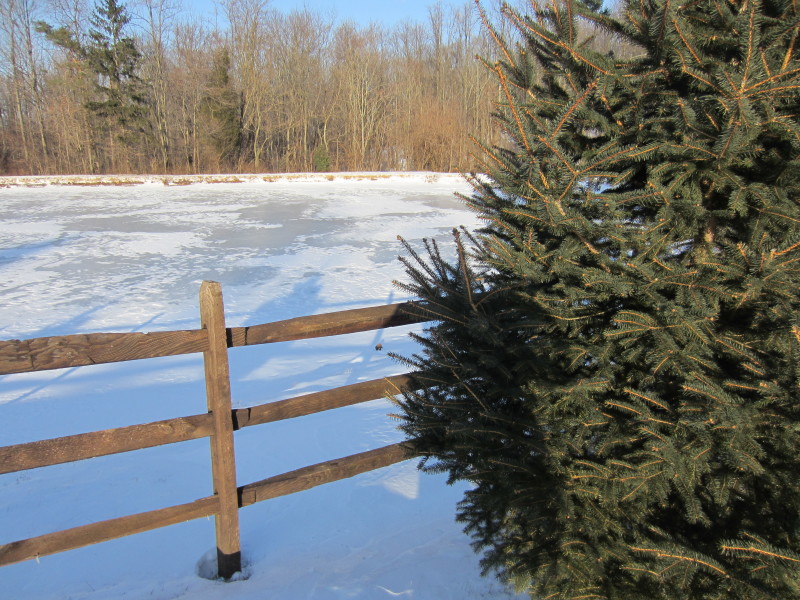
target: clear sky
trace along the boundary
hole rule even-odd
[[[392,25],[405,20],[421,21],[427,19],[429,6],[435,4],[436,0],[270,0],[269,7],[285,12],[306,8],[310,10],[334,17],[337,21],[352,20],[362,24],[374,22],[386,25]],[[210,16],[214,13],[214,0],[183,0],[186,8],[197,14],[206,14]],[[451,4],[447,0],[443,0],[443,5]],[[459,0],[457,4],[461,4],[464,0]]]
[[[339,20],[352,20],[364,23],[373,21],[381,23],[390,24],[407,19],[420,20],[427,17],[429,5],[433,4],[435,0],[272,0],[270,4],[274,7],[283,10],[301,9],[305,7],[311,10],[331,11]]]

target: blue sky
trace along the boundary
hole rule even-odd
[[[434,0],[272,0],[271,5],[282,10],[289,10],[306,7],[312,10],[333,11],[334,15],[343,20],[351,19],[363,23],[374,21],[387,24],[391,24],[407,19],[419,20],[426,18],[429,5],[433,4]]]
[[[434,4],[436,0],[270,0],[269,6],[283,12],[306,8],[336,17],[337,21],[352,20],[362,24],[374,22],[386,25],[391,25],[406,20],[412,20],[419,21],[427,18],[429,5]],[[184,0],[186,7],[196,13],[213,15],[214,7],[214,0]],[[442,4],[450,4],[445,0]],[[459,5],[464,0],[459,0]]]

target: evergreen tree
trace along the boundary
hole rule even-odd
[[[76,33],[64,27],[55,28],[44,22],[37,22],[37,30],[45,35],[49,41],[65,50],[72,56],[80,60],[86,72],[91,74],[94,84],[94,97],[86,101],[86,108],[98,119],[99,128],[113,131],[118,138],[130,145],[139,140],[146,127],[146,112],[147,95],[145,86],[138,76],[142,58],[134,39],[126,34],[126,28],[130,22],[130,17],[124,5],[114,0],[99,0],[90,19],[89,40],[85,44],[80,42]]]
[[[147,98],[145,88],[138,76],[142,55],[137,48],[134,39],[126,35],[125,30],[130,21],[126,8],[115,0],[100,0],[95,6],[94,12],[90,20],[92,26],[89,31],[90,42],[84,50],[90,68],[96,76],[96,91],[99,97],[86,105],[91,111],[111,124],[119,126],[119,136],[123,141],[132,142],[144,131],[146,120],[145,106]]]
[[[502,60],[493,65],[501,96],[496,118],[510,143],[508,149],[482,147],[487,176],[470,176],[475,193],[467,200],[487,224],[469,243],[457,236],[458,260],[448,263],[431,242],[426,256],[404,258],[410,280],[400,285],[420,298],[419,311],[437,322],[417,338],[424,350],[409,360],[424,387],[399,399],[401,424],[425,469],[472,483],[457,511],[488,569],[495,569],[539,599],[800,599],[800,126],[800,21],[796,4],[787,0],[626,0],[617,19],[580,0],[555,0],[526,16],[508,8],[504,15],[520,41],[507,42],[488,24]],[[637,50],[630,59],[593,51],[582,23],[604,30]]]
[[[320,143],[314,151],[312,156],[314,171],[319,172],[325,172],[330,171],[331,165],[330,153],[328,148],[324,143]]]
[[[218,155],[221,164],[228,167],[234,166],[239,157],[242,144],[242,119],[240,99],[230,79],[230,55],[227,47],[222,47],[213,55],[213,63],[209,78],[207,92],[203,99],[202,108],[205,121],[208,125],[208,134]]]

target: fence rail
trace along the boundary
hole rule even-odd
[[[204,329],[143,333],[97,333],[47,337],[19,340],[0,341],[0,375],[74,367],[203,352],[208,351],[208,331]],[[271,323],[242,327],[226,328],[226,343],[229,348],[314,338],[366,331],[423,322],[409,311],[415,303],[407,302],[362,309],[355,309],[295,318]]]
[[[230,348],[353,333],[428,321],[413,303],[400,303],[364,309],[348,310],[244,327],[226,328],[220,284],[206,281],[200,286],[201,329],[148,333],[99,333],[0,341],[0,375],[203,352],[208,413],[39,441],[0,447],[0,474],[10,473],[206,437],[210,438],[214,495],[188,503],[103,521],[0,545],[0,566],[31,559],[203,517],[215,516],[219,576],[228,579],[241,568],[238,515],[239,508],[394,464],[412,456],[409,450],[401,443],[305,467],[238,487],[235,472],[234,431],[246,427],[299,417],[413,390],[415,383],[411,373],[364,382],[245,408],[232,409],[228,361]]]
[[[28,340],[13,340],[0,342],[0,375],[74,367],[202,352],[208,349],[208,331],[202,329],[196,330],[143,333],[100,333],[36,338]]]

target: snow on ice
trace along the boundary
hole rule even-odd
[[[452,226],[476,227],[477,220],[452,193],[469,189],[455,176],[423,174],[400,176],[364,174],[339,177],[240,177],[241,183],[198,183],[193,179],[117,178],[105,183],[138,183],[132,186],[85,186],[95,180],[76,178],[6,178],[0,188],[0,340],[104,331],[152,331],[198,328],[197,293],[204,278],[222,282],[229,327],[401,301],[391,281],[403,278],[397,234],[411,241],[433,236],[448,248]],[[310,600],[404,598],[432,600],[515,597],[492,578],[480,578],[478,560],[453,516],[465,486],[446,487],[443,477],[418,474],[413,460],[376,471],[240,510],[245,572],[238,582],[225,583],[208,579],[214,568],[214,522],[202,519],[0,569],[0,598],[12,600],[55,599],[153,598]],[[211,493],[208,440],[201,440],[0,476],[0,543],[193,500]],[[201,356],[174,357],[0,377],[0,446],[205,412]],[[381,331],[230,350],[234,405],[252,405],[402,372],[386,352],[414,353],[405,327]],[[237,432],[237,476],[239,485],[314,463],[400,441],[387,401],[378,401]]]

